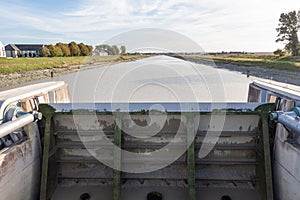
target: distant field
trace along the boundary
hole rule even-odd
[[[127,55],[125,56],[118,56],[84,57],[51,57],[29,58],[20,58],[14,59],[0,58],[0,73],[5,74],[16,72],[20,72],[25,71],[41,69],[62,68],[63,68],[76,65],[87,64],[106,62],[110,62],[127,61],[133,60],[141,58],[146,56],[134,55]]]
[[[248,66],[258,66],[271,68],[282,69],[286,70],[299,71],[300,69],[300,56],[296,57],[289,56],[281,57],[276,56],[271,54],[223,54],[219,55],[189,55],[184,57],[190,58],[194,58],[207,61],[212,60],[217,63],[225,63],[237,65]]]

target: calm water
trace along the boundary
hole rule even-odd
[[[129,62],[91,69],[65,75],[55,78],[57,80],[63,80],[69,84],[73,102],[149,102],[153,101],[160,102],[188,102],[192,101],[205,102],[236,102],[247,101],[248,85],[252,80],[239,73],[221,69],[217,69],[209,66],[188,62],[178,59],[165,56],[157,56],[140,60],[133,62]]]

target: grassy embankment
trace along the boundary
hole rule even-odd
[[[14,59],[0,58],[0,73],[4,74],[8,74],[10,73],[26,71],[44,69],[65,68],[76,65],[80,65],[98,63],[104,63],[125,61],[129,61],[139,59],[145,57],[141,55],[128,55],[124,56],[119,56],[85,57],[51,57],[29,58],[20,58]]]
[[[263,67],[280,69],[287,70],[296,71],[300,71],[300,56],[296,57],[290,56],[279,57],[271,54],[222,54],[218,55],[190,55],[185,57],[189,57],[207,61],[213,61],[216,63],[221,63],[237,65],[244,66],[259,66]]]

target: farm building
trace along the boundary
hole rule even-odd
[[[7,45],[5,46],[6,56],[9,57],[17,58],[18,56],[19,48],[12,44]]]
[[[41,44],[9,44],[5,46],[5,49],[7,57],[11,57],[15,58],[20,57],[38,57],[40,54],[40,49],[44,46]]]
[[[4,45],[0,42],[0,57],[6,57],[6,54]]]

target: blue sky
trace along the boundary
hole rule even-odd
[[[186,36],[196,42],[206,51],[273,51],[282,45],[275,43],[276,35],[275,29],[277,26],[280,13],[295,10],[300,10],[300,0],[255,0],[249,1],[239,0],[200,0],[196,1],[188,0],[183,1],[165,0],[112,0],[108,1],[100,0],[42,0],[36,1],[11,0],[0,2],[0,41],[5,44],[12,43],[55,43],[60,41],[65,42],[75,41],[88,43],[93,45],[102,43],[121,33],[133,30],[145,28],[154,28],[165,29],[177,32]]]

